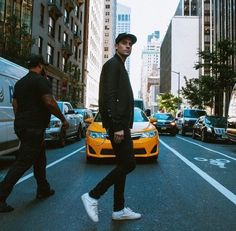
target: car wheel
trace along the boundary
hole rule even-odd
[[[78,129],[77,134],[76,136],[78,141],[80,141],[82,136],[82,129],[81,124]]]
[[[195,139],[196,139],[196,137],[195,130],[193,128],[192,134],[192,138]]]
[[[201,141],[206,142],[207,142],[207,138],[206,133],[203,129],[202,131],[201,136]]]
[[[59,139],[59,145],[60,147],[64,147],[66,143],[66,135],[64,131],[61,131]]]
[[[84,138],[86,137],[86,131],[85,126],[83,129],[82,127],[81,137]]]

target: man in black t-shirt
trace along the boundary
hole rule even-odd
[[[47,127],[50,120],[50,115],[52,114],[59,118],[62,122],[62,129],[68,129],[69,125],[59,108],[52,94],[49,82],[46,77],[42,75],[45,63],[42,56],[38,55],[34,55],[29,59],[28,66],[30,71],[26,76],[22,78],[15,84],[13,98],[13,109],[15,114],[14,129],[21,142],[19,152],[17,156],[17,160],[9,170],[3,181],[0,184],[0,212],[9,212],[13,210],[13,208],[5,202],[11,192],[14,186],[24,173],[33,165],[34,169],[34,177],[36,178],[37,186],[37,191],[36,198],[45,198],[54,194],[55,192],[50,186],[46,178],[46,161],[44,137],[46,127]]]

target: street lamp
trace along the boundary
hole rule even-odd
[[[178,96],[179,98],[180,88],[180,72],[172,71],[170,71],[178,75],[178,91],[177,94],[178,92]]]

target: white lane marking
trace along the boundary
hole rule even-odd
[[[176,136],[177,138],[185,141],[200,147],[205,149],[211,152],[213,152],[219,154],[228,158],[236,161],[236,158],[229,156],[221,152],[213,150],[213,149],[208,148],[204,146],[188,140],[178,136]]]
[[[203,171],[202,170],[187,159],[174,149],[161,140],[160,141],[162,145],[163,145],[168,149],[174,154],[178,157],[186,164],[191,168],[205,180],[210,184],[217,190],[232,202],[236,205],[236,195],[222,185],[213,178]]]
[[[46,166],[46,168],[49,168],[68,158],[73,155],[85,148],[85,146],[84,146],[80,148],[65,156],[53,162]],[[33,176],[33,173],[31,173],[19,179],[17,183],[15,184],[18,184],[28,179]]]

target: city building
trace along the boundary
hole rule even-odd
[[[152,34],[148,35],[146,47],[143,49],[142,54],[141,76],[141,82],[142,82],[140,91],[141,97],[144,100],[145,108],[151,109],[153,112],[157,110],[157,96],[159,93],[159,80],[160,58],[160,49],[161,45],[160,36],[160,32],[155,30]]]
[[[83,24],[85,12],[84,11],[84,0],[63,0],[65,1],[54,0],[22,1],[14,0],[8,1],[1,1],[0,8],[1,25],[3,29],[6,28],[6,24],[8,23],[9,17],[15,18],[18,23],[15,29],[16,31],[25,26],[27,26],[28,36],[32,38],[33,43],[28,55],[33,54],[41,54],[48,63],[49,64],[46,68],[46,74],[51,83],[53,95],[58,99],[63,100],[70,100],[75,106],[83,103],[81,84],[82,86],[82,60],[83,46],[81,46],[83,39]],[[22,53],[26,51],[21,43]]]
[[[25,65],[25,60],[22,60],[22,57],[30,55],[31,51],[32,35],[32,27],[31,29],[32,21],[32,12],[33,8],[32,1],[3,0],[1,0],[0,3],[0,55],[3,57],[8,59],[21,65]]]
[[[85,106],[88,108],[93,108],[98,106],[98,94],[100,74],[102,68],[103,62],[103,55],[104,45],[103,41],[104,27],[104,14],[105,0],[97,0],[95,1],[91,0],[88,4],[88,8],[86,13],[88,13],[86,24],[86,26],[88,29],[86,33],[87,38],[87,43],[85,52],[86,56],[85,56],[83,73],[84,75],[84,82],[86,86],[84,94],[85,96]]]
[[[117,13],[116,18],[117,16],[116,25],[116,36],[117,38],[118,34],[126,32],[126,33],[130,33],[131,14],[131,9],[123,4],[117,3]],[[128,57],[125,63],[125,66],[130,76],[130,57]]]
[[[35,43],[32,48],[32,53],[42,54],[49,64],[47,68],[47,75],[52,84],[53,93],[57,99],[69,100],[70,101],[77,106],[83,103],[82,94],[82,60],[83,46],[81,45],[83,40],[83,27],[84,9],[83,5],[84,1],[70,0],[61,1],[55,0],[42,0],[38,1],[33,1],[32,35],[35,40]]]
[[[115,51],[114,44],[116,33],[116,15],[117,1],[115,0],[105,0],[105,10],[104,15],[105,13],[104,20],[104,46],[103,63],[104,63],[114,55]]]
[[[199,18],[198,5],[198,1],[183,1],[181,0],[177,8],[175,15],[172,19],[170,23],[167,31],[161,46],[160,77],[160,93],[169,92],[175,96],[180,96],[180,92],[181,88],[185,86],[184,75],[187,79],[198,78],[199,76],[199,71],[194,68],[195,65],[199,59],[198,57],[199,43]]]

